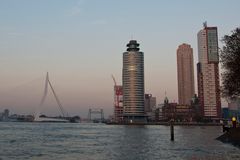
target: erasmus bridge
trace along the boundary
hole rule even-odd
[[[62,117],[60,118],[52,118],[44,117],[40,117],[39,112],[36,112],[34,116],[34,121],[38,121],[40,122],[45,121],[43,122],[47,121],[56,122],[54,121],[58,122],[56,121],[62,122],[66,122],[70,120],[70,119],[67,112],[64,110],[63,106],[60,101],[54,89],[52,84],[49,79],[49,75],[47,71],[47,73],[45,82],[45,86],[43,96],[40,103],[39,107],[40,109],[43,105],[46,99],[48,93],[48,89],[50,85],[50,88],[53,94],[56,101]]]
[[[39,90],[39,82],[43,82],[43,78],[38,78],[26,83],[24,83],[13,88],[6,90],[0,94],[0,106],[10,106],[5,108],[13,109],[18,112],[26,111],[24,113],[32,112],[28,115],[34,117],[33,121],[40,122],[79,122],[81,117],[77,116],[71,117],[68,113],[63,106],[51,80],[50,80],[48,71],[44,80],[44,85],[41,84],[42,91]],[[103,122],[104,120],[104,113],[102,108],[90,107],[87,118],[82,120],[89,122],[96,122],[94,121]],[[51,103],[53,99],[57,109],[60,114],[59,116],[53,116],[49,117],[44,115],[43,111],[49,113],[53,112],[52,108],[47,107],[46,111],[46,105],[49,106],[49,102]],[[54,96],[51,102],[48,95],[50,92]],[[39,96],[40,98],[40,104],[39,101]]]
[[[58,121],[63,122],[61,121],[69,120],[75,122],[77,120],[76,117],[69,117],[68,113],[64,110],[63,106],[60,101],[55,91],[51,82],[50,81],[48,71],[46,76],[44,92],[43,96],[40,103],[39,108],[41,108],[41,107],[44,103],[45,102],[48,91],[49,85],[50,87],[50,88],[58,105],[59,110],[62,115],[62,117],[61,119],[51,118],[39,117],[38,111],[37,114],[36,113],[34,117],[35,117],[35,121]],[[94,119],[93,122],[104,122],[104,114],[103,109],[97,108],[90,108],[89,110],[88,117],[88,121],[92,121],[92,115],[95,114],[100,114],[101,117],[100,120],[98,120]]]

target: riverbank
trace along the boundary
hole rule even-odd
[[[230,128],[229,130],[224,133],[224,134],[217,138],[217,140],[219,140],[224,143],[230,143],[236,146],[240,147],[240,128]]]

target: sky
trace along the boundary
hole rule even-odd
[[[126,49],[126,44],[132,39],[136,39],[140,44],[140,50],[144,52],[145,64],[145,92],[157,97],[157,103],[162,103],[166,93],[171,102],[177,102],[177,79],[176,48],[183,43],[188,43],[193,47],[195,68],[197,61],[197,32],[202,29],[203,22],[207,20],[208,26],[218,26],[219,47],[223,46],[220,40],[225,34],[230,34],[232,30],[239,26],[240,1],[236,0],[205,0],[197,1],[187,0],[183,1],[175,0],[123,0],[119,1],[115,0],[37,0],[0,0],[0,112],[7,107],[11,113],[26,114],[32,114],[39,110],[39,104],[43,94],[46,72],[49,72],[50,79],[65,109],[71,115],[86,116],[89,108],[103,108],[106,116],[113,113],[113,81],[110,74],[115,75],[118,85],[122,80],[122,54]],[[45,104],[40,108],[41,112],[51,116],[60,114],[56,103],[51,92],[49,92]],[[196,80],[196,68],[195,70],[195,82]]]

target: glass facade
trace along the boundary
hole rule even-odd
[[[211,28],[207,30],[207,37],[208,53],[208,61],[211,62],[219,62],[218,47],[218,41],[217,32],[217,28],[212,28],[211,30]]]
[[[123,52],[123,70],[122,74],[123,86],[123,104],[124,116],[127,117],[129,116],[134,119],[134,117],[136,118],[140,116],[144,116],[144,56],[143,52],[140,52],[138,47],[139,45],[136,40],[131,40],[127,46],[127,52]]]

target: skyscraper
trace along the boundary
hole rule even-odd
[[[122,72],[123,88],[123,115],[125,120],[128,121],[133,121],[133,122],[146,120],[145,119],[144,110],[144,53],[139,51],[139,45],[136,40],[130,40],[130,41],[127,45],[127,52],[123,52],[123,68]]]
[[[180,45],[177,50],[177,65],[178,83],[178,98],[179,104],[190,105],[190,102],[192,98],[194,95],[195,90],[194,87],[194,77],[193,58],[193,50],[190,45],[183,43],[185,44]]]
[[[219,65],[218,43],[217,27],[208,27],[206,23],[204,23],[204,28],[198,32],[198,55],[199,63],[197,64],[198,86],[198,95],[199,97],[202,114],[205,118],[215,119],[216,118],[220,118],[221,116],[221,105],[220,94],[219,73],[219,68],[218,63]]]

